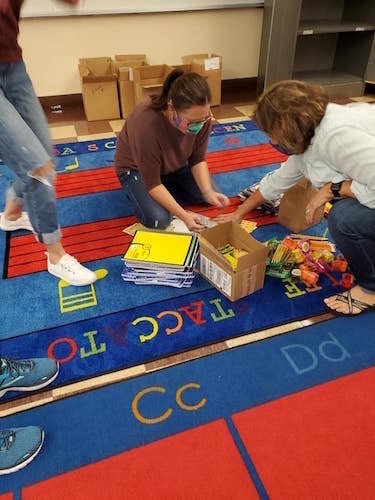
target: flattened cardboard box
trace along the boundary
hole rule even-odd
[[[118,77],[119,95],[120,98],[121,112],[123,118],[127,118],[132,111],[135,105],[135,96],[134,85],[133,70],[134,68],[147,65],[146,56],[145,54],[117,54],[115,57],[115,65]]]
[[[306,208],[311,199],[317,192],[317,191],[305,177],[295,185],[285,192],[280,202],[278,217],[277,222],[285,227],[294,233],[300,233],[317,224],[324,218],[324,206],[317,210],[312,224],[308,224],[306,220]]]
[[[116,119],[120,118],[120,113],[117,84],[117,77],[115,68],[112,59],[108,57],[79,59],[79,69],[81,80],[82,93],[85,112],[88,121],[108,119]]]
[[[251,294],[263,287],[268,253],[268,249],[245,231],[239,224],[232,222],[228,222],[202,231],[199,236],[200,246],[200,273],[204,277],[225,296],[232,301],[234,301]],[[236,248],[245,249],[248,253],[238,259],[237,270],[233,271],[232,266],[217,249],[223,246],[229,243]]]
[[[183,65],[191,65],[191,71],[197,73],[206,78],[211,89],[212,97],[211,105],[216,106],[221,104],[221,90],[222,68],[222,57],[216,54],[209,54],[195,54],[183,56],[182,59]]]

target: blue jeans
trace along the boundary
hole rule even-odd
[[[365,290],[375,292],[375,209],[368,208],[360,204],[357,200],[351,199],[343,199],[333,205],[328,218],[328,223],[330,232],[338,247],[345,257],[359,285]]]
[[[5,164],[14,172],[14,180],[7,193],[7,199],[11,200],[18,205],[24,205],[28,213],[31,224],[38,240],[47,244],[57,243],[61,237],[61,232],[58,224],[54,183],[54,175],[36,179],[31,176],[34,171],[51,160],[53,148],[45,116],[22,61],[15,64],[0,64],[0,155]]]
[[[152,198],[144,184],[139,173],[133,170],[118,174],[119,179],[127,196],[130,201],[135,214],[140,222],[146,227],[153,228],[164,229],[171,221],[173,215],[160,205]],[[183,205],[188,203],[195,204],[205,203],[200,190],[192,174],[189,166],[184,166],[176,172],[161,177],[162,182],[177,202]]]

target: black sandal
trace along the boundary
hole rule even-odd
[[[358,316],[366,312],[375,311],[375,305],[370,305],[358,300],[352,298],[350,289],[346,292],[340,293],[336,295],[336,300],[346,303],[348,305],[349,313],[344,313],[331,308],[325,303],[325,307],[329,312],[334,314],[338,316],[342,316],[346,317],[351,316]],[[353,306],[361,311],[358,313],[353,313]]]

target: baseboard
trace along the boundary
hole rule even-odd
[[[39,101],[40,101],[44,109],[47,109],[53,111],[58,111],[59,106],[64,107],[72,107],[82,105],[82,96],[81,92],[76,94],[72,94],[53,96],[39,97]]]

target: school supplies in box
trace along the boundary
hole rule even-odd
[[[236,248],[229,244],[225,245],[225,246],[218,248],[218,250],[228,261],[231,265],[234,272],[235,271],[237,270],[238,259],[243,256],[247,254],[247,251],[245,250],[240,249]]]
[[[194,275],[193,269],[196,263],[199,245],[197,236],[193,234],[177,233],[171,233],[163,231],[149,230],[138,230],[135,234],[133,240],[123,258],[125,265],[122,275],[123,281],[130,281],[136,284],[143,285],[161,285],[179,288],[192,286]]]
[[[200,262],[199,267],[201,275],[205,278],[222,293],[232,301],[247,296],[263,287],[265,269],[268,250],[244,230],[237,222],[227,222],[202,231],[199,236],[200,246]]]

